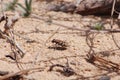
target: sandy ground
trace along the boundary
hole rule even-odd
[[[32,68],[39,67],[42,69],[40,70],[32,73],[26,76],[25,77],[29,80],[29,79],[42,80],[99,80],[100,77],[105,74],[111,77],[111,80],[118,80],[120,79],[119,72],[110,71],[106,69],[102,69],[86,61],[85,58],[88,53],[90,49],[86,42],[86,37],[84,32],[81,32],[77,30],[72,30],[62,27],[62,26],[50,23],[50,19],[53,22],[70,27],[73,27],[81,29],[86,29],[90,28],[85,26],[93,24],[94,24],[101,21],[111,22],[110,21],[109,17],[99,17],[90,15],[88,16],[82,16],[78,14],[74,14],[59,12],[49,11],[45,11],[44,8],[45,3],[43,2],[33,2],[33,13],[37,15],[40,18],[48,20],[49,21],[46,21],[34,18],[20,18],[18,22],[16,23],[14,27],[16,32],[15,37],[16,41],[19,45],[25,52],[26,53],[24,57],[20,60],[23,69],[27,69]],[[94,49],[93,47],[94,52],[98,55],[102,55],[102,58],[106,59],[119,64],[120,62],[120,56],[119,54],[120,50],[116,46],[111,35],[112,34],[104,33],[97,33],[93,34],[96,35],[93,41],[94,45]],[[0,68],[1,71],[17,72],[19,70],[14,61],[9,58],[5,57],[5,55],[12,53],[10,46],[10,44],[4,39],[0,39]],[[72,75],[68,77],[57,71],[63,69],[59,67],[54,67],[52,71],[48,71],[51,65],[56,64],[60,64],[65,66],[68,60],[69,65],[77,74]],[[51,42],[53,39],[57,39],[62,40],[68,43],[69,47],[68,46],[66,50],[62,50],[50,49],[48,47],[55,45]],[[120,33],[114,33],[114,36],[116,41],[120,46]],[[110,28],[110,24],[109,23],[105,23],[104,27],[108,29]],[[27,40],[28,39],[32,40],[34,40],[34,42],[27,42]],[[118,29],[118,24],[115,24],[114,27]],[[4,23],[4,22],[0,24],[2,27]],[[20,38],[17,34],[21,35],[21,37]],[[106,53],[99,53],[101,52],[105,51],[104,52]],[[81,78],[81,76],[83,77],[85,78]],[[59,29],[59,30],[56,29],[60,28]],[[26,39],[23,38],[28,38]]]

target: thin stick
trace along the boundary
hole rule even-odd
[[[113,16],[115,9],[116,0],[113,0],[113,3],[111,13],[111,30],[113,27]]]
[[[17,45],[19,44],[17,44],[8,36],[4,34],[3,33],[0,29],[0,33],[2,37],[6,39],[12,44],[16,46],[16,48],[24,55],[21,55],[22,58],[25,54],[25,52]]]
[[[111,30],[113,27],[113,14],[115,11],[118,15],[119,14],[115,9],[116,0],[113,0],[113,4],[111,12]],[[120,48],[120,47],[117,43],[115,39],[113,34],[111,33],[113,40],[115,44],[118,48],[119,50]]]
[[[111,17],[112,17],[115,10],[115,8],[116,0],[113,0],[113,3],[111,13]]]
[[[87,29],[78,29],[80,28],[66,26],[57,22],[53,21],[52,20],[52,24],[66,28],[71,30],[75,30],[79,31],[88,32],[101,33],[120,33],[120,32],[119,28],[118,30],[114,30],[108,29],[101,30],[97,31],[99,30]],[[33,18],[44,21],[46,22],[47,20],[38,16],[34,14],[33,15],[32,13],[31,18]]]
[[[18,72],[13,73],[0,77],[0,80],[7,80],[12,77],[19,75],[21,76],[24,75],[33,70],[39,70],[41,68],[32,68],[30,69],[22,70]]]
[[[47,42],[57,33],[60,28],[59,26],[56,31],[45,41],[45,46]]]
[[[14,26],[11,31],[10,30],[11,36],[12,38],[15,43],[16,43],[15,38],[14,31],[15,33]],[[23,69],[22,65],[18,63],[17,57],[15,60],[17,66],[21,71]],[[11,45],[14,51],[15,49],[16,52],[13,54],[15,54],[16,57],[18,55],[15,53],[18,51],[16,50],[16,46]]]

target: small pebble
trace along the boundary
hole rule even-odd
[[[110,80],[110,77],[108,76],[101,76],[99,80]]]

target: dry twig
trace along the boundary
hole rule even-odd
[[[8,80],[13,77],[17,76],[21,76],[26,75],[31,71],[38,70],[42,68],[32,68],[30,69],[22,70],[14,73],[10,73],[7,75],[0,77],[0,80]]]
[[[69,66],[68,58],[66,58],[67,60],[66,66],[64,66],[60,64],[54,64],[51,66],[50,67],[49,71],[52,71],[54,67],[59,67],[63,68],[63,71],[58,70],[60,71],[58,72],[60,72],[66,76],[70,76],[76,74],[74,70]]]
[[[111,70],[114,71],[118,72],[120,69],[120,65],[111,61],[106,60],[98,56],[91,54],[91,56],[90,54],[88,58],[86,58],[87,61],[94,64],[95,65],[99,64],[98,63],[95,63],[96,61],[99,62],[100,65],[98,66],[100,67],[101,66],[106,67],[106,68]]]

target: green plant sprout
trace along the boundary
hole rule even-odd
[[[15,7],[18,2],[18,0],[14,0],[8,4],[7,5],[6,11],[7,10],[15,10]]]
[[[93,26],[92,27],[91,29],[100,30],[104,29],[104,27],[102,23],[97,23]]]
[[[32,0],[25,0],[25,8],[22,4],[18,3],[17,4],[26,12],[23,14],[26,18],[27,17],[31,14],[32,8]]]

